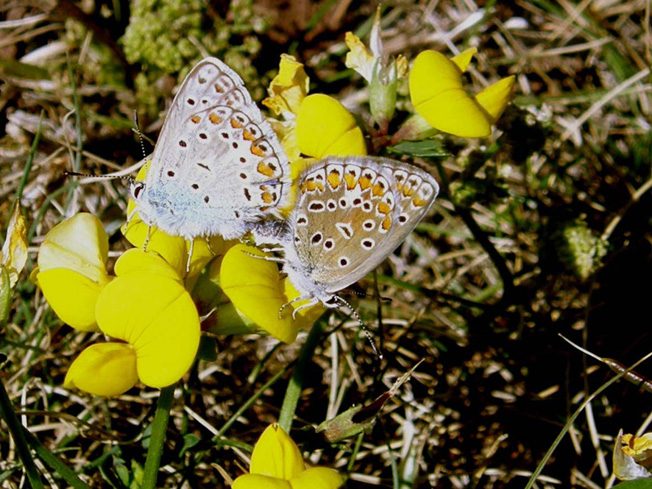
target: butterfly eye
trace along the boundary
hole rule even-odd
[[[132,195],[134,199],[134,200],[138,200],[142,193],[146,185],[142,182],[135,182],[132,184],[131,191]]]

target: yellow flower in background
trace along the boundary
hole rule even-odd
[[[339,473],[332,469],[324,467],[305,468],[302,456],[296,444],[283,430],[278,424],[272,424],[264,431],[255,446],[251,458],[250,473],[237,478],[232,485],[232,489],[337,489],[343,485],[344,479]]]
[[[200,325],[197,310],[189,294],[182,285],[182,279],[173,268],[157,255],[137,249],[131,249],[120,257],[115,266],[117,277],[103,290],[98,299],[96,309],[97,323],[104,334],[128,344],[135,352],[137,377],[146,385],[157,388],[168,386],[179,380],[192,365],[199,345]]]
[[[271,82],[268,90],[269,96],[262,103],[268,107],[277,115],[281,115],[285,118],[291,118],[292,114],[296,114],[309,89],[309,79],[303,68],[303,64],[297,61],[293,56],[286,54],[282,54],[278,73]]]
[[[367,82],[371,83],[374,76],[374,70],[380,69],[387,72],[395,63],[396,67],[396,78],[402,78],[407,74],[408,68],[408,61],[404,56],[398,55],[395,60],[389,58],[383,47],[382,40],[380,33],[381,29],[381,9],[379,5],[376,11],[370,37],[370,49],[368,49],[360,39],[353,33],[347,32],[345,36],[345,42],[350,51],[346,54],[345,65],[359,73]]]
[[[5,322],[9,314],[12,295],[20,274],[25,266],[27,259],[27,235],[25,221],[21,213],[19,204],[16,203],[12,212],[7,229],[6,238],[0,251],[0,326]]]
[[[613,459],[613,471],[615,476],[621,480],[634,480],[643,478],[647,479],[652,477],[652,433],[646,433],[638,437],[631,434],[623,434],[621,429],[614,444]]]
[[[243,315],[259,328],[283,342],[292,343],[296,338],[299,329],[312,325],[325,309],[320,305],[302,310],[296,315],[296,319],[292,319],[292,307],[288,306],[279,319],[279,312],[283,306],[299,296],[298,292],[287,279],[281,280],[277,264],[251,255],[264,256],[263,252],[255,248],[237,244],[227,252],[222,261],[220,271],[220,286],[239,313]],[[299,302],[293,306],[298,307],[303,302]],[[252,329],[257,329],[252,324]]]
[[[322,94],[313,94],[304,99],[297,115],[296,128],[296,136],[299,149],[305,155],[316,158],[332,155],[367,155],[366,146],[363,135],[354,118],[344,107],[341,103],[332,97]]]
[[[83,331],[94,331],[98,329],[95,319],[95,307],[99,294],[112,279],[106,272],[106,263],[108,256],[108,239],[101,222],[97,217],[87,213],[80,213],[56,226],[47,234],[38,254],[38,267],[34,274],[36,280],[49,304],[60,319],[74,328]]]
[[[370,37],[370,49],[368,49],[357,36],[350,32],[346,33],[345,42],[350,51],[346,55],[345,65],[359,73],[369,83],[369,102],[371,115],[378,125],[383,133],[387,133],[389,124],[394,115],[396,108],[396,101],[397,81],[407,75],[408,65],[407,59],[400,54],[395,58],[389,56],[383,46],[381,34],[381,7],[379,6],[376,11]]]
[[[441,131],[463,137],[485,137],[491,135],[491,127],[500,117],[511,97],[515,81],[514,76],[507,77],[490,86],[475,96],[469,96],[462,86],[462,73],[466,71],[473,55],[478,51],[474,47],[465,51],[451,60],[442,54],[431,50],[420,53],[415,60],[409,78],[410,97],[415,110],[433,127]]]
[[[268,90],[271,95],[262,102],[277,114],[283,116],[285,122],[270,122],[281,139],[284,148],[291,162],[298,160],[302,154],[314,158],[321,158],[328,155],[366,155],[366,146],[363,135],[354,118],[335,98],[321,94],[307,95],[309,82],[302,65],[292,56],[282,55],[278,74],[272,81]]]

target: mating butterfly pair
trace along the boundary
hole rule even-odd
[[[249,232],[260,239],[275,239],[284,251],[284,270],[305,299],[331,307],[338,306],[337,292],[357,281],[379,265],[406,237],[427,213],[436,198],[438,186],[434,178],[424,170],[392,159],[364,156],[337,157],[331,156],[318,160],[300,175],[297,182],[298,194],[289,217],[283,218],[279,210],[288,204],[291,186],[289,162],[275,133],[251,98],[240,77],[217,58],[206,58],[197,64],[187,76],[173,101],[154,151],[146,181],[131,184],[139,215],[146,224],[157,227],[167,234],[181,236],[188,239],[219,234],[227,239],[238,238]]]

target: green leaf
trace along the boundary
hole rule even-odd
[[[644,478],[631,481],[626,481],[616,485],[611,489],[652,489],[652,478]]]
[[[180,452],[179,457],[182,459],[186,451],[190,449],[199,443],[200,439],[199,437],[193,434],[186,434],[188,435],[184,435],[184,444]]]
[[[441,141],[433,139],[426,139],[428,140],[416,141],[405,141],[387,149],[392,153],[424,157],[436,157],[443,158],[448,156],[451,154],[443,149]]]

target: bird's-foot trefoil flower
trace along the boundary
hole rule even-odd
[[[99,294],[112,279],[106,271],[106,262],[108,258],[108,239],[101,222],[97,217],[87,213],[81,213],[58,224],[47,234],[38,254],[38,268],[32,274],[53,310],[62,321],[80,331],[94,331],[98,329],[95,316],[95,308]]]
[[[64,382],[65,387],[76,387],[96,395],[111,396],[120,394],[132,387],[138,379],[145,385],[156,388],[162,388],[177,382],[188,370],[194,359],[199,345],[200,329],[198,313],[190,295],[183,286],[183,280],[176,270],[157,254],[131,248],[116,261],[115,270],[117,277],[101,291],[97,300],[95,314],[100,330],[114,341],[90,346],[73,362]]]
[[[0,326],[5,322],[8,316],[11,303],[11,299],[20,274],[25,266],[27,259],[27,236],[25,222],[20,210],[20,205],[16,203],[12,212],[7,229],[6,238],[0,251]]]
[[[473,56],[477,52],[476,48],[471,48],[451,59],[438,52],[430,50],[420,53],[414,61],[409,78],[410,97],[416,112],[432,126],[440,131],[463,137],[473,138],[490,136],[493,123],[500,117],[511,97],[515,81],[514,76],[503,78],[474,96],[468,94],[462,84],[462,74],[466,71]],[[420,139],[420,134],[410,134],[404,129],[399,131],[401,139]]]
[[[268,90],[270,96],[262,103],[271,108],[274,113],[284,118],[284,122],[272,123],[273,127],[278,130],[284,148],[291,162],[295,162],[303,155],[314,158],[320,158],[330,155],[366,155],[366,146],[363,135],[353,116],[335,98],[322,94],[307,94],[309,80],[303,69],[303,65],[290,55],[283,55],[281,61],[278,74],[272,81]]]
[[[300,329],[310,326],[325,310],[322,305],[300,310],[293,319],[292,310],[305,302],[298,302],[286,307],[291,301],[300,295],[286,277],[281,280],[277,264],[264,259],[265,254],[256,248],[237,244],[226,253],[221,263],[219,279],[221,289],[229,298],[243,320],[243,324],[247,330],[241,332],[263,331],[286,343],[293,343]]]
[[[371,116],[377,123],[382,134],[387,133],[389,123],[393,117],[396,107],[396,101],[397,81],[408,73],[408,60],[400,54],[395,58],[388,55],[383,46],[381,35],[381,10],[380,5],[376,11],[370,37],[370,48],[369,50],[355,34],[347,32],[345,39],[346,44],[349,49],[345,62],[346,66],[358,72],[369,84],[369,99]]]
[[[232,485],[232,489],[336,489],[342,486],[344,479],[339,473],[332,469],[325,467],[306,468],[300,451],[295,443],[283,430],[278,424],[272,424],[264,431],[255,446],[251,458],[250,473],[237,478]]]

